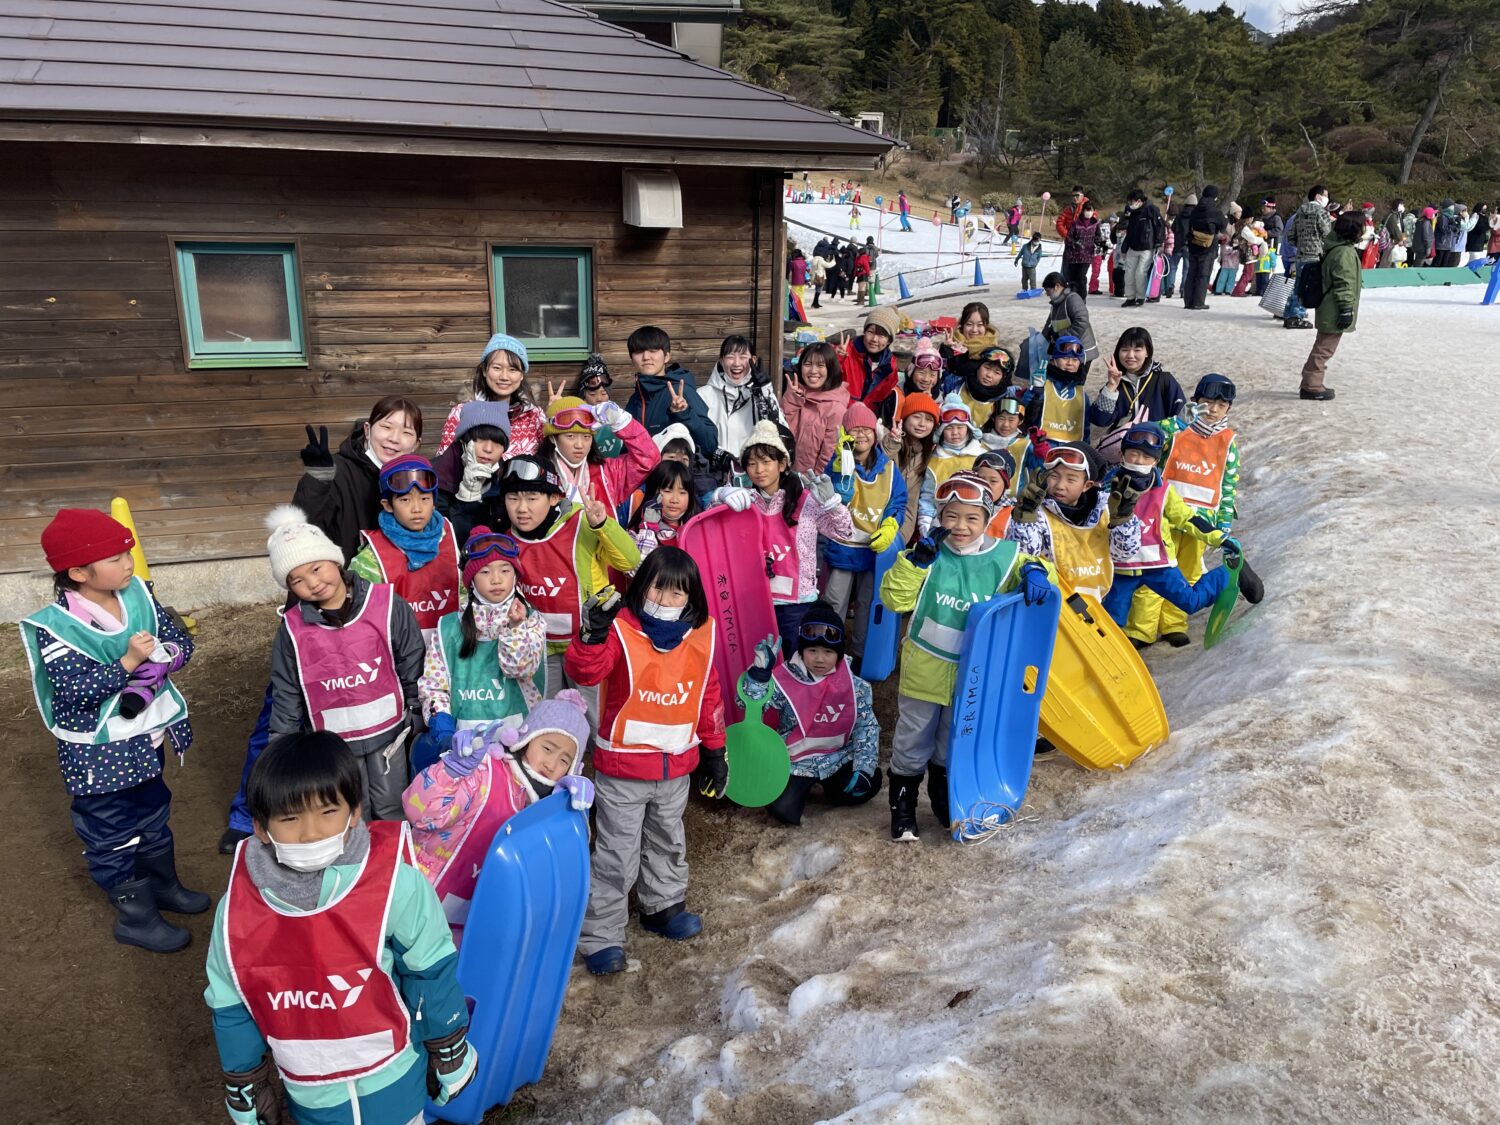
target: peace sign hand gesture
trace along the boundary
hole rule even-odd
[[[304,426],[309,442],[298,454],[304,466],[309,469],[333,467],[334,462],[329,446],[327,426],[320,426],[316,435],[311,424]]]
[[[668,380],[668,386],[671,391],[671,397],[669,403],[669,413],[676,414],[684,413],[689,410],[688,400],[684,397],[685,385],[685,379],[677,383],[675,387]]]
[[[609,515],[607,506],[591,495],[585,493],[581,498],[581,503],[590,527],[597,529],[603,526]]]
[[[555,387],[551,378],[546,379],[547,395],[547,405],[549,406],[560,397],[564,397],[566,386],[560,387]]]
[[[1122,373],[1116,362],[1114,357],[1111,355],[1106,357],[1107,386],[1112,391],[1117,390],[1123,378]]]

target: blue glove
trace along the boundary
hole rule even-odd
[[[441,759],[446,770],[455,781],[469,776],[485,758],[487,753],[483,737],[479,731],[472,729],[466,729],[456,733],[453,737],[449,750]]]
[[[875,776],[861,772],[855,771],[844,788],[844,793],[860,800],[879,786]]]
[[[920,540],[905,554],[911,563],[921,569],[928,569],[935,560],[941,543],[948,533],[947,529],[941,528]]]
[[[586,777],[574,774],[567,774],[556,783],[556,787],[570,793],[570,807],[575,811],[584,811],[593,806],[595,792],[593,783]]]
[[[456,721],[451,713],[439,711],[433,714],[427,725],[427,732],[432,735],[438,744],[440,751],[446,751],[451,743],[456,730]]]
[[[1023,566],[1020,573],[1024,603],[1028,606],[1038,605],[1044,602],[1053,588],[1045,567],[1038,563],[1032,562]]]
[[[1240,564],[1242,557],[1242,549],[1238,541],[1232,538],[1225,538],[1221,544],[1222,559],[1225,565],[1232,569]]]

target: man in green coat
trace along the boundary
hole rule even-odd
[[[1341,214],[1335,222],[1331,238],[1327,242],[1321,264],[1323,287],[1323,297],[1315,312],[1316,337],[1301,374],[1300,399],[1327,402],[1335,397],[1334,389],[1325,385],[1326,366],[1336,351],[1343,333],[1355,330],[1362,283],[1359,252],[1370,236],[1366,229],[1362,212],[1352,211]]]

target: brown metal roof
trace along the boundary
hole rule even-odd
[[[885,151],[890,142],[553,0],[7,0],[0,8],[0,121],[251,129],[540,143],[850,158],[867,164]]]

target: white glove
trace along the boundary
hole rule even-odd
[[[464,443],[462,451],[463,475],[456,492],[456,499],[465,502],[474,502],[480,500],[490,480],[499,468],[498,464],[486,464],[479,462],[473,453],[473,443]]]
[[[811,486],[815,497],[824,508],[831,508],[843,502],[842,501],[830,476],[826,474],[821,474],[812,479]]]
[[[1191,427],[1199,418],[1204,410],[1200,403],[1187,400],[1180,409],[1177,416],[1184,426]]]
[[[749,509],[753,501],[754,495],[751,489],[740,487],[728,487],[718,490],[718,500],[735,512],[741,512]]]
[[[596,421],[596,427],[607,427],[617,432],[627,425],[631,418],[624,408],[612,401],[606,401],[591,407]]]

